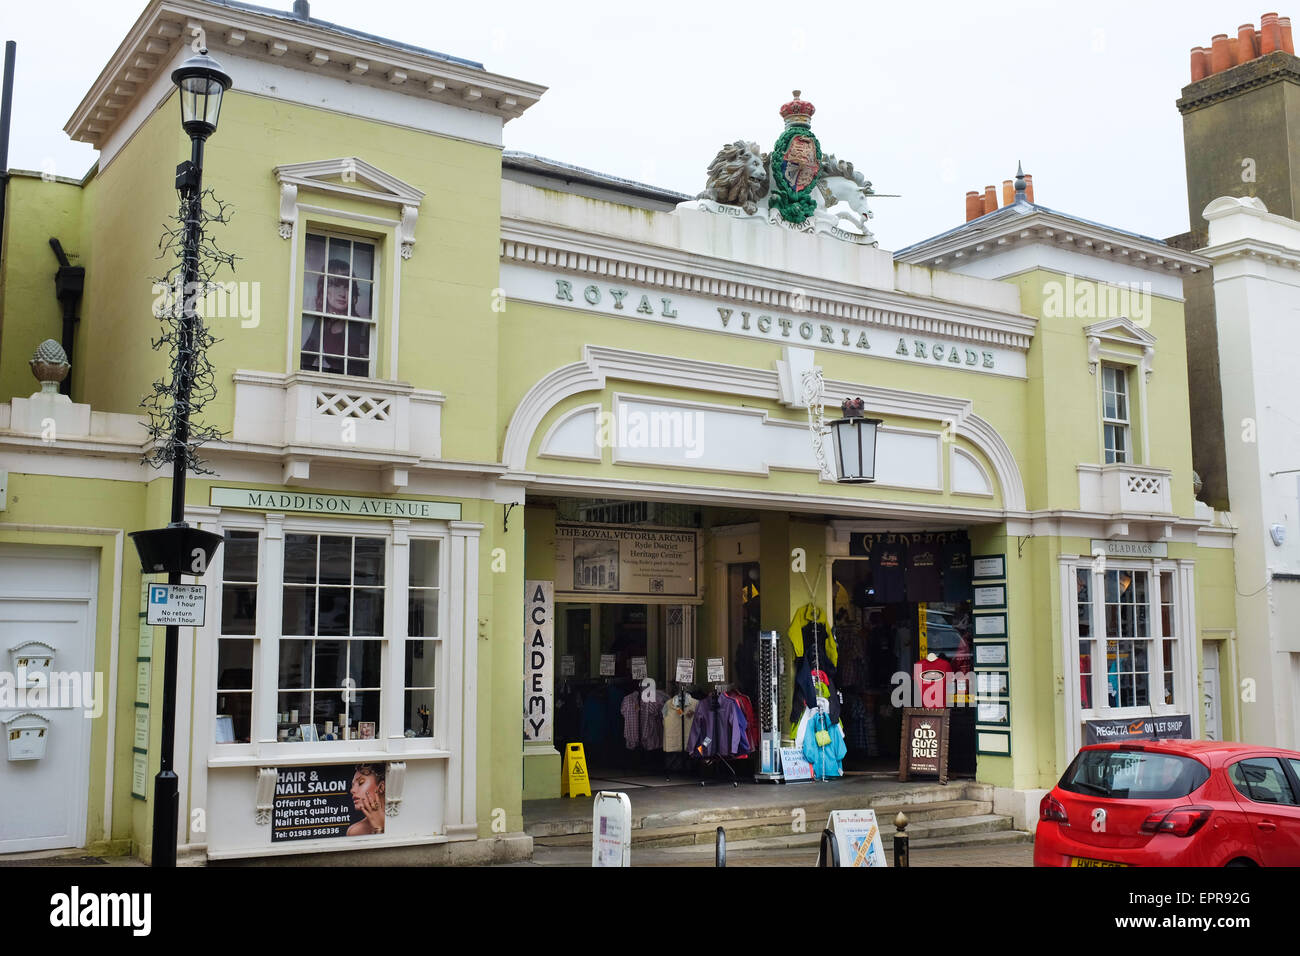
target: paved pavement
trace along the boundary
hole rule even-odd
[[[766,814],[777,814],[803,807],[820,813],[827,808],[867,807],[964,798],[970,788],[989,789],[972,781],[953,779],[945,786],[933,781],[900,783],[894,774],[861,774],[823,781],[811,781],[784,785],[743,782],[737,788],[722,780],[702,787],[695,783],[646,777],[623,780],[593,781],[593,793],[602,788],[626,792],[631,802],[634,827],[725,821]],[[525,831],[535,834],[591,831],[592,798],[583,797],[525,801],[523,808]]]
[[[910,865],[915,867],[1032,867],[1033,850],[1032,843],[984,847],[956,847],[913,851]],[[713,849],[709,847],[682,847],[657,849],[631,849],[631,862],[634,867],[714,867]],[[815,865],[817,854],[815,846],[810,848],[730,851],[727,860],[727,867],[749,866],[798,867]],[[501,865],[514,866],[590,867],[591,852],[589,847],[535,847],[533,861]]]

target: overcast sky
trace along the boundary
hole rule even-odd
[[[873,227],[884,249],[899,248],[964,222],[964,192],[1013,177],[1018,158],[1033,176],[1037,201],[1067,213],[1162,238],[1188,229],[1181,118],[1173,104],[1189,79],[1188,50],[1260,17],[1262,10],[1225,0],[1055,2],[1051,0],[860,2],[544,2],[417,3],[401,0],[311,0],[312,17],[483,62],[488,70],[549,86],[540,103],[505,127],[505,146],[685,192],[700,191],[708,163],[723,143],[744,137],[769,149],[783,126],[776,111],[796,87],[818,108],[812,125],[826,150],[855,163],[881,193],[902,193],[902,198],[876,200]],[[10,166],[81,177],[95,160],[95,150],[70,141],[61,128],[143,8],[143,0],[25,3],[1,0],[0,38],[17,40],[18,54]],[[263,6],[289,9],[292,0],[265,0]]]

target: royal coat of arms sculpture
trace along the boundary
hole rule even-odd
[[[780,113],[787,127],[778,138],[772,151],[773,181],[774,195],[770,203],[788,223],[801,223],[814,214],[817,206],[814,191],[820,177],[822,154],[820,144],[810,128],[811,117],[815,111],[814,105],[799,98],[800,91],[795,90],[793,100],[781,107]]]
[[[866,223],[873,215],[868,207],[867,198],[876,195],[862,173],[854,171],[853,164],[824,153],[810,126],[815,107],[795,90],[793,99],[779,109],[785,125],[770,154],[762,152],[756,143],[740,139],[721,148],[709,167],[706,187],[695,200],[682,203],[678,208],[692,208],[739,218],[760,218],[801,231],[825,234],[860,244],[877,245]]]

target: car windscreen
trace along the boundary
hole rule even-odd
[[[1118,799],[1172,799],[1186,796],[1209,780],[1209,769],[1195,759],[1178,755],[1146,751],[1112,750],[1084,750],[1078,754],[1060,781],[1060,788],[1069,792]]]

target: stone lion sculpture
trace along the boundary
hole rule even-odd
[[[768,158],[754,142],[738,140],[721,148],[708,168],[707,188],[695,198],[709,200],[726,205],[740,206],[750,216],[757,212],[759,203],[769,192]]]

